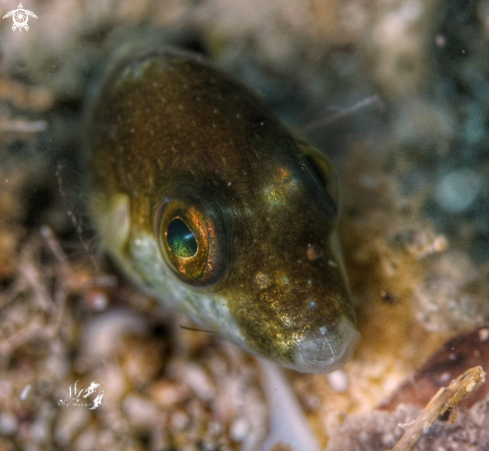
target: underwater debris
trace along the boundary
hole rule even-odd
[[[453,249],[449,251],[431,256],[426,259],[430,269],[415,288],[413,298],[413,310],[418,321],[426,330],[437,332],[465,332],[487,321],[489,317],[489,305],[486,300],[489,295],[489,288],[486,277],[467,253],[460,249]]]
[[[56,341],[65,322],[65,312],[69,294],[75,294],[87,284],[87,279],[83,280],[83,273],[75,271],[71,266],[67,257],[53,233],[48,227],[44,226],[40,230],[40,234],[31,237],[23,245],[18,259],[15,263],[18,279],[12,283],[9,296],[2,303],[2,333],[0,337],[0,353],[4,358],[8,358],[19,348],[35,340],[43,342]],[[43,253],[46,249],[50,252],[51,262]],[[25,299],[29,301],[26,305]]]
[[[167,353],[165,337],[154,333],[158,317],[166,319],[161,328],[173,323],[147,302],[139,302],[142,296],[125,287],[125,294],[118,293],[112,278],[94,277],[89,258],[70,260],[49,228],[43,226],[39,233],[33,233],[23,243],[17,263],[19,268],[17,288],[11,299],[3,303],[0,318],[0,434],[0,448],[29,442],[39,444],[73,445],[79,450],[85,450],[88,445],[102,449],[145,449],[141,443],[150,440],[152,449],[192,446],[204,442],[206,449],[239,450],[255,451],[267,433],[267,409],[257,381],[256,363],[231,345],[216,341],[209,345],[209,336],[182,331],[175,323],[171,341],[172,351]],[[80,407],[56,407],[57,400],[65,398],[69,387],[79,378],[86,387],[91,380],[101,384],[106,391],[101,407],[92,415]],[[108,282],[108,310],[99,315],[85,302],[68,302],[83,299],[97,281]],[[120,309],[114,307],[118,297],[130,297],[132,292],[135,309],[145,311],[145,317],[134,312],[121,319]],[[100,329],[103,324],[110,327],[105,333]],[[139,412],[145,412],[144,422]]]
[[[448,411],[454,410],[458,403],[467,396],[479,389],[484,382],[486,373],[479,367],[475,367],[468,370],[456,379],[452,381],[447,388],[441,388],[429,403],[420,415],[409,428],[400,440],[391,451],[409,451],[422,433],[426,432],[434,421]]]
[[[401,404],[392,412],[376,410],[365,414],[347,418],[335,431],[327,449],[329,451],[388,451],[394,448],[408,428],[413,427],[423,411],[418,407],[410,405]],[[428,430],[424,430],[412,447],[412,451],[442,450],[451,451],[480,451],[489,447],[489,432],[487,428],[487,418],[489,414],[489,399],[476,404],[469,410],[460,408],[451,414],[456,414],[456,422],[436,420],[439,412],[432,412],[435,419]],[[465,378],[455,391],[446,391],[456,398],[476,389],[484,374],[480,369],[472,369],[474,378],[469,384]],[[442,410],[450,405],[444,397]],[[460,383],[461,376],[454,384]]]
[[[425,406],[434,395],[439,388],[443,386],[461,372],[479,365],[485,372],[489,372],[489,326],[484,326],[459,336],[447,342],[435,353],[412,375],[385,401],[378,407],[383,410],[393,411],[401,403],[421,406]],[[481,401],[489,394],[489,384],[485,384],[477,393],[462,400],[459,405],[468,408]]]

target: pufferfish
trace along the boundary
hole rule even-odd
[[[90,199],[88,208],[103,247],[127,277],[142,289],[167,305],[250,352],[300,372],[324,373],[336,370],[350,358],[359,341],[353,309],[337,241],[338,193],[334,169],[329,160],[282,124],[255,93],[199,55],[160,46],[126,54],[112,63],[89,101],[85,126]]]

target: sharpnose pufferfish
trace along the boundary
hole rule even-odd
[[[332,165],[321,153],[293,135],[249,88],[217,68],[201,56],[168,48],[152,48],[125,55],[110,66],[89,102],[86,123],[86,149],[90,188],[89,211],[104,248],[129,279],[148,293],[197,322],[249,351],[301,372],[320,373],[334,371],[350,358],[359,341],[354,314],[336,241],[338,213],[337,187]]]

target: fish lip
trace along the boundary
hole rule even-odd
[[[322,374],[332,372],[338,369],[346,363],[352,356],[359,343],[361,336],[351,321],[345,318],[339,324],[336,328],[330,331],[325,327],[321,327],[315,332],[309,332],[295,347],[293,362],[293,368],[297,371],[304,373],[318,373]]]

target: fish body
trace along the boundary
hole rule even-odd
[[[104,247],[128,278],[161,301],[249,351],[301,372],[327,372],[335,370],[349,359],[359,340],[352,306],[340,257],[334,245],[338,215],[332,165],[318,152],[290,133],[251,90],[198,55],[167,48],[151,48],[124,56],[111,65],[89,103],[86,125],[86,149],[90,187],[89,210]]]

